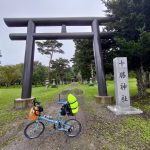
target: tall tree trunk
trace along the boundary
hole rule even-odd
[[[50,55],[49,63],[48,70],[48,79],[50,82],[51,84],[50,78],[50,74],[51,70],[50,66],[51,68],[51,63],[53,55],[53,51]]]
[[[145,72],[144,73],[144,83],[146,88],[149,88],[150,81],[149,80],[149,72],[147,71]]]
[[[49,60],[48,73],[48,79],[50,82],[50,60]]]
[[[136,73],[137,84],[138,94],[138,98],[141,98],[146,96],[146,89],[144,84],[144,80],[143,76],[144,76],[143,66],[142,66],[138,69],[137,69],[135,73]]]

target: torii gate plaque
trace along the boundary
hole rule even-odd
[[[32,82],[33,63],[34,59],[34,45],[35,45],[34,41],[37,40],[45,40],[58,39],[56,40],[63,39],[93,39],[93,44],[95,61],[97,78],[98,86],[98,92],[99,96],[103,98],[107,97],[107,91],[104,73],[103,63],[103,59],[101,54],[102,52],[101,44],[101,40],[99,39],[109,38],[112,36],[112,32],[100,32],[99,30],[99,26],[102,25],[107,22],[114,20],[114,17],[81,17],[79,18],[76,17],[72,18],[4,18],[5,24],[9,27],[27,27],[27,34],[25,33],[13,33],[9,35],[11,40],[26,40],[25,56],[24,65],[23,81],[22,90],[22,95],[20,101],[24,101],[24,105],[23,105],[17,107],[27,107],[28,104],[27,101],[31,100]],[[38,26],[62,26],[62,32],[60,33],[36,33],[36,27]],[[65,27],[67,26],[91,26],[92,28],[92,32],[83,32],[71,33],[67,33]]]

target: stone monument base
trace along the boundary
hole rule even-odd
[[[57,85],[52,85],[51,88],[57,88]]]
[[[117,115],[125,115],[136,114],[140,114],[144,112],[139,109],[135,108],[131,106],[127,108],[124,108],[116,106],[108,106],[106,107]]]
[[[33,106],[33,103],[32,103],[35,98],[33,97],[24,99],[20,98],[17,98],[14,102],[14,108],[17,109],[21,109],[28,108]]]
[[[94,83],[89,83],[89,86],[94,86]]]
[[[103,104],[112,104],[113,98],[112,96],[95,96],[96,100],[96,103]]]

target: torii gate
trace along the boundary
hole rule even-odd
[[[106,39],[111,37],[112,36],[112,32],[100,32],[99,30],[99,26],[104,24],[103,23],[109,22],[114,20],[114,17],[75,17],[71,18],[4,18],[5,24],[9,27],[27,27],[27,33],[11,33],[9,36],[11,40],[26,40],[25,56],[24,63],[23,83],[22,86],[22,95],[20,101],[26,101],[31,99],[32,83],[33,62],[34,60],[34,50],[35,40],[46,40],[57,39],[55,40],[64,39],[93,39],[94,56],[95,58],[96,71],[98,86],[98,91],[99,97],[104,98],[108,97],[107,96],[107,90],[105,78],[104,73],[103,60],[101,44],[101,39]],[[62,32],[60,33],[36,33],[36,27],[38,26],[62,26]],[[92,30],[92,32],[82,32],[70,33],[66,32],[66,26],[91,26]],[[22,107],[26,107],[27,103],[26,105]],[[18,106],[21,107],[23,106]]]

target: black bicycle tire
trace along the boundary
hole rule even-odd
[[[38,138],[44,131],[45,129],[45,125],[41,122],[37,122],[40,123],[42,126],[42,130],[38,135],[38,136],[31,138],[27,133],[27,131],[28,127],[35,123],[36,123],[36,121],[32,121],[34,122],[29,123],[24,130],[24,134],[27,138],[32,139]]]
[[[66,120],[64,124],[68,124],[66,123],[72,120],[76,121],[78,123],[79,127],[79,131],[74,135],[69,135],[69,132],[68,131],[64,131],[65,134],[70,137],[75,137],[79,135],[81,131],[82,127],[81,123],[77,120],[75,119],[68,119],[70,120]]]

